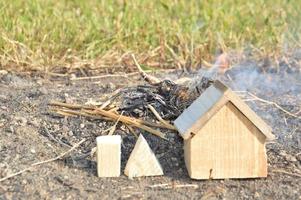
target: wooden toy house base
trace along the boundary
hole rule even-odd
[[[267,177],[267,157],[265,147],[266,139],[274,139],[269,127],[242,101],[228,88],[218,81],[205,91],[175,122],[176,126],[184,139],[184,154],[186,166],[190,177],[194,179],[209,179],[238,178],[244,178]]]
[[[190,177],[196,179],[207,179],[212,178],[216,179],[225,178],[240,178],[263,177],[267,177],[267,159],[264,146],[265,144],[265,138],[257,128],[231,103],[227,103],[224,107],[220,109],[202,129],[193,137],[184,141],[185,161]]]

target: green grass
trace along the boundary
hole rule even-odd
[[[157,47],[161,47],[160,56],[160,62],[166,62],[175,57],[184,61],[188,59],[196,62],[202,59],[209,59],[220,49],[226,51],[230,49],[239,50],[247,48],[255,48],[264,53],[279,53],[286,47],[293,48],[299,45],[301,29],[301,5],[300,0],[255,0],[251,1],[235,0],[204,0],[200,1],[180,0],[118,0],[114,1],[86,0],[62,0],[58,1],[52,0],[0,0],[0,68],[7,68],[13,66],[24,69],[36,69],[51,70],[53,66],[73,63],[77,60],[93,61],[100,60],[101,56],[115,52],[120,56],[125,52],[132,52],[138,54],[144,53],[148,54]],[[171,47],[176,55],[172,54],[166,47],[165,42]],[[112,58],[112,63],[117,62]],[[105,64],[110,65],[110,61]]]

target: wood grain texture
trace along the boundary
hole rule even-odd
[[[186,139],[188,140],[184,140],[184,157],[186,168],[191,178],[192,170],[191,172],[192,157],[190,156],[197,156],[197,155],[192,153],[191,151],[192,147],[191,149],[191,143],[192,139]]]
[[[225,95],[229,100],[230,101],[245,115],[259,130],[266,136],[268,140],[274,140],[275,138],[275,137],[272,133],[272,128],[265,123],[248,105],[244,102],[232,91],[228,91]]]
[[[101,136],[97,137],[96,141],[97,143],[97,171],[98,177],[116,177],[120,176],[121,160],[121,139],[120,135],[114,135],[110,136]]]
[[[156,176],[163,175],[163,171],[161,166],[155,155],[149,146],[142,134],[141,133],[130,156],[127,162],[124,173],[129,177],[131,178],[135,177],[148,176]]]
[[[257,127],[236,108],[232,103],[229,102],[217,112],[199,131],[195,136],[185,141],[184,147],[186,164],[190,177],[194,179],[207,179],[211,178],[215,179],[232,178],[242,178],[263,177],[267,177],[267,158],[265,150],[265,140],[266,138]]]

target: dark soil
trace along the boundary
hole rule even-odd
[[[257,179],[234,180],[230,179],[222,180],[194,181],[190,179],[186,171],[183,158],[182,140],[175,132],[167,132],[169,141],[165,141],[155,136],[142,132],[163,167],[165,175],[161,177],[150,177],[136,178],[132,180],[123,175],[117,178],[97,178],[96,173],[96,161],[88,155],[95,144],[95,138],[103,133],[103,131],[114,123],[97,120],[93,120],[82,117],[72,117],[64,118],[50,113],[47,104],[51,100],[59,100],[71,103],[85,103],[89,101],[104,101],[108,95],[119,88],[145,83],[137,77],[125,78],[113,78],[89,81],[71,81],[65,78],[43,77],[38,74],[20,74],[10,73],[0,75],[0,178],[23,169],[36,162],[54,157],[69,149],[83,138],[87,139],[79,148],[63,159],[36,167],[32,170],[4,181],[0,183],[0,199],[301,199],[301,152],[301,130],[300,119],[288,115],[273,106],[257,101],[246,101],[269,125],[270,123],[278,140],[267,144],[267,150],[269,166],[269,174],[267,178]],[[300,104],[301,96],[301,77],[299,72],[292,75],[286,72],[256,72],[256,78],[251,80],[249,68],[254,71],[252,67],[246,67],[242,71],[238,66],[224,77],[225,81],[235,90],[248,90],[265,99],[276,102],[291,112],[296,112],[301,109]],[[119,134],[123,137],[122,154],[122,171],[136,140],[135,136],[131,134],[123,127],[119,127],[115,134]],[[153,189],[152,185],[166,184],[179,185],[194,184],[199,187],[167,188],[158,187]],[[175,80],[181,76],[175,72],[157,75],[159,77],[168,77]],[[246,73],[248,78],[243,78]]]

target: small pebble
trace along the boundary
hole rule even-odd
[[[36,153],[36,150],[34,149],[30,149],[30,152],[34,154]]]
[[[4,75],[8,74],[8,71],[4,70],[0,70],[0,75]]]
[[[72,131],[69,131],[68,134],[69,136],[73,136],[74,135]]]
[[[43,95],[48,94],[48,90],[47,89],[42,87],[42,88],[39,89],[39,90]]]
[[[35,82],[39,85],[43,85],[43,81],[42,80],[38,80]]]
[[[0,108],[3,110],[7,110],[8,108],[5,106],[1,106]]]

